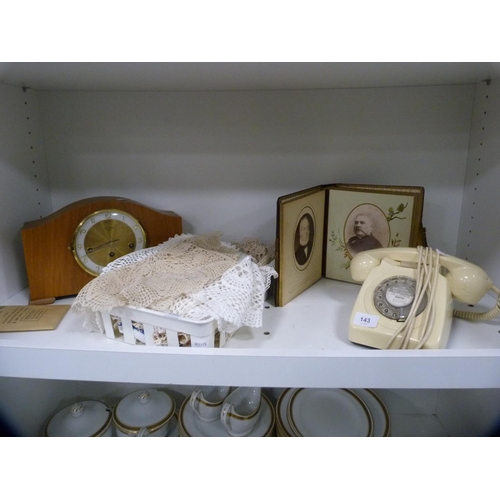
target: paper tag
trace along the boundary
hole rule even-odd
[[[377,327],[379,318],[380,317],[376,315],[372,315],[364,313],[357,312],[354,317],[354,322],[353,320],[354,325],[367,327],[369,328],[373,328]]]

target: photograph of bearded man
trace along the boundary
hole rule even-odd
[[[367,214],[360,213],[355,217],[354,224],[354,235],[347,241],[347,248],[351,255],[353,256],[362,251],[378,248],[383,248],[383,246],[377,238],[373,234],[373,222]]]

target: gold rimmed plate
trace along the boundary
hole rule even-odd
[[[295,389],[290,396],[287,407],[287,421],[293,436],[302,437],[371,437],[373,433],[373,420],[369,408],[360,396],[348,389],[306,388],[308,389]]]
[[[287,388],[282,391],[278,398],[276,405],[276,423],[277,433],[279,437],[293,437],[293,432],[290,426],[289,426],[286,413],[289,400],[293,392],[293,389]]]
[[[389,437],[391,432],[391,421],[389,412],[382,398],[374,391],[370,389],[351,389],[351,391],[356,393],[365,402],[369,409],[373,420],[373,437]]]

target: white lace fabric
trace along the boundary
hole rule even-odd
[[[258,327],[262,325],[262,316],[265,293],[271,281],[277,274],[272,266],[258,264],[253,256],[241,254],[237,247],[221,241],[220,233],[199,236],[187,235],[177,236],[160,245],[129,254],[108,265],[101,274],[85,286],[77,296],[72,307],[73,312],[85,315],[85,325],[88,329],[105,332],[99,312],[109,312],[113,307],[131,305],[174,314],[189,319],[199,320],[211,317],[217,321],[219,331],[231,334],[242,326]],[[260,247],[258,254],[265,253]]]

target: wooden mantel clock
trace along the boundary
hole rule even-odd
[[[143,248],[155,246],[182,232],[182,218],[173,212],[167,211],[159,211],[129,199],[114,197],[95,197],[81,200],[73,203],[44,218],[24,223],[22,236],[30,293],[30,304],[52,303],[58,298],[75,295],[103,269],[106,265],[120,257]]]

